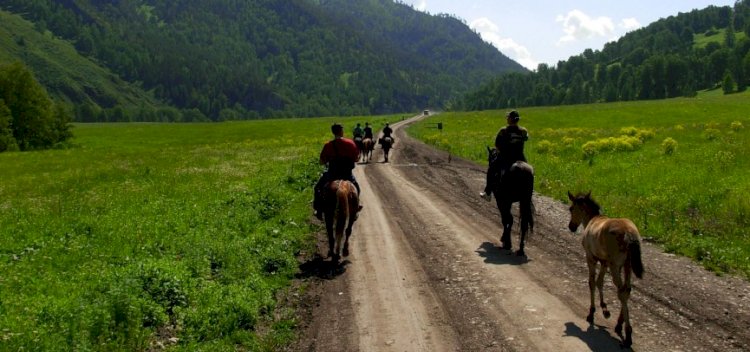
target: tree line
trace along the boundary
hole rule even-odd
[[[502,75],[465,96],[458,108],[469,110],[500,109],[521,106],[543,106],[672,98],[682,96],[694,96],[698,90],[721,88],[727,93],[745,90],[750,82],[750,0],[735,2],[734,7],[710,7],[662,19],[646,27],[627,34],[617,41],[606,44],[601,51],[587,50],[552,67],[541,63],[534,72],[529,74],[514,73]]]

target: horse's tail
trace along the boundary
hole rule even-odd
[[[347,184],[341,180],[336,193],[335,222],[335,233],[337,236],[342,235],[348,223],[350,215],[349,200],[349,195],[348,197],[349,190],[343,185]]]
[[[627,244],[628,251],[627,258],[630,263],[630,267],[637,278],[641,279],[644,272],[644,268],[641,257],[641,245],[637,234],[628,234],[628,246]]]

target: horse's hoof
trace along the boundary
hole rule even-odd
[[[346,249],[343,249],[342,255],[345,257],[348,257],[349,256],[349,252],[348,248],[344,248]]]
[[[615,328],[614,330],[617,335],[621,338],[623,338],[622,331],[622,324],[620,323],[618,323]]]
[[[603,317],[604,315],[605,319],[609,319],[609,318],[611,315],[609,311],[603,311]]]
[[[593,324],[594,320],[594,318],[593,314],[589,314],[586,319],[589,324]]]
[[[327,257],[327,258],[331,258],[335,255],[334,252],[329,250]]]
[[[516,256],[525,257],[526,257],[525,252],[523,250],[519,250],[517,251],[516,252]]]

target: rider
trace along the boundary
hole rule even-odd
[[[383,129],[383,138],[390,137],[391,139],[391,144],[393,144],[395,143],[395,139],[392,135],[393,131],[391,127],[390,128],[389,123],[386,123],[384,128]]]
[[[344,133],[344,129],[341,124],[335,123],[331,126],[331,130],[335,138],[325,144],[320,154],[319,160],[321,164],[327,165],[327,169],[321,176],[314,188],[314,194],[313,207],[315,211],[315,216],[322,221],[322,192],[325,185],[329,182],[335,180],[346,180],[351,181],[355,186],[359,195],[360,193],[360,187],[352,172],[356,163],[359,159],[359,151],[354,141],[343,137]]]
[[[371,129],[370,125],[368,121],[365,125],[364,132],[364,137],[365,139],[369,138],[372,140],[374,139],[373,134],[372,127]]]
[[[500,129],[495,140],[495,147],[499,153],[499,157],[495,162],[490,164],[487,173],[487,182],[484,191],[479,195],[487,201],[491,201],[491,193],[494,187],[495,176],[499,172],[501,182],[504,175],[516,161],[527,161],[524,152],[524,145],[528,138],[528,132],[525,128],[518,125],[520,119],[520,115],[515,109],[506,114],[507,126]]]
[[[361,139],[363,135],[363,130],[360,123],[357,123],[357,124],[353,131],[353,137],[355,140],[358,136]]]

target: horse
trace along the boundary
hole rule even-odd
[[[635,274],[638,279],[642,278],[644,271],[641,255],[640,235],[638,229],[631,220],[624,218],[609,218],[600,214],[600,206],[591,197],[591,192],[584,194],[580,193],[575,196],[568,192],[568,196],[572,204],[570,208],[571,219],[568,226],[571,231],[575,232],[579,226],[583,224],[583,235],[582,244],[585,250],[589,273],[590,305],[587,321],[593,325],[595,308],[595,287],[599,289],[600,303],[605,318],[609,318],[610,314],[604,301],[603,294],[603,284],[604,276],[608,269],[617,290],[621,308],[615,331],[621,339],[624,347],[630,347],[632,343],[632,327],[630,323],[628,306],[627,302],[632,289],[631,280],[631,274]],[[601,263],[597,278],[597,263]],[[625,338],[622,334],[623,324],[625,328]]]
[[[392,147],[393,143],[394,142],[392,137],[388,136],[385,137],[381,138],[380,137],[379,143],[380,143],[383,150],[384,156],[384,162],[388,162],[389,160],[389,152]]]
[[[328,257],[332,257],[333,263],[338,263],[343,254],[344,258],[349,255],[349,239],[351,235],[353,225],[361,208],[359,204],[359,197],[356,187],[352,182],[345,180],[335,180],[325,185],[323,194],[324,211],[324,217],[329,245],[329,250]]]
[[[357,136],[353,139],[358,149],[358,150],[362,151],[363,149],[363,137],[361,136]]]
[[[512,250],[511,231],[514,220],[511,211],[512,203],[519,202],[521,229],[519,250],[515,252],[517,256],[526,256],[524,251],[526,236],[529,231],[533,232],[533,203],[532,198],[534,183],[534,171],[531,165],[523,161],[515,161],[505,175],[496,174],[490,176],[496,179],[494,183],[492,191],[495,195],[497,206],[500,212],[503,226],[503,233],[501,239],[502,249],[507,250]],[[488,147],[488,159],[490,166],[499,161],[499,152],[496,148],[491,149]]]
[[[368,163],[370,161],[374,147],[374,141],[370,138],[364,138],[362,144],[363,142],[363,147],[361,150],[362,159],[364,163]]]

